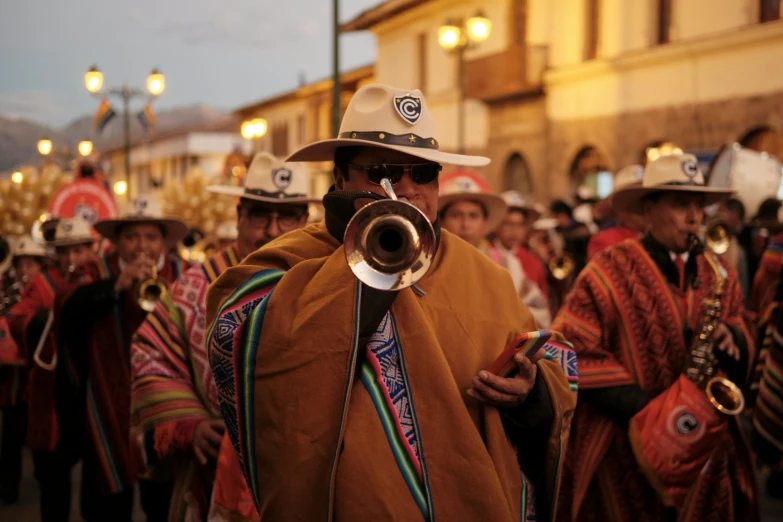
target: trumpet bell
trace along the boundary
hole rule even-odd
[[[714,377],[706,385],[705,390],[708,397],[713,406],[721,412],[727,415],[735,416],[743,411],[745,404],[744,396],[740,389],[732,382],[727,379],[720,377]]]
[[[725,254],[729,249],[731,240],[726,226],[719,222],[708,227],[705,233],[705,243],[715,254],[720,255]]]
[[[436,251],[436,238],[434,230],[428,218],[416,207],[406,202],[392,199],[375,201],[362,208],[353,216],[346,229],[344,237],[345,255],[349,266],[359,280],[371,287],[382,290],[400,290],[413,285],[424,276],[431,265]]]
[[[166,286],[160,279],[149,279],[142,282],[139,288],[139,295],[138,304],[145,312],[151,312],[155,310],[158,302],[166,291]]]
[[[573,271],[575,266],[573,258],[569,254],[565,254],[553,258],[549,263],[549,268],[552,275],[557,281],[562,281],[568,278]]]

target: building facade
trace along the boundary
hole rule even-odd
[[[300,85],[297,89],[237,109],[234,114],[238,122],[261,118],[267,121],[267,131],[263,137],[254,139],[249,143],[254,152],[267,151],[281,158],[285,158],[299,148],[312,142],[333,137],[331,113],[332,109],[332,79],[326,79],[312,83]],[[374,76],[374,66],[366,66],[343,73],[341,80],[341,102],[343,111],[357,89],[368,83],[372,83]],[[310,174],[311,182],[310,186],[311,196],[320,197],[327,192],[332,182],[332,163],[307,163],[302,166]]]
[[[724,144],[734,142],[783,158],[783,70],[776,65],[783,52],[783,24],[779,0],[420,0],[389,0],[344,24],[344,31],[370,30],[377,36],[376,80],[399,86],[422,87],[442,135],[438,138],[445,149],[456,150],[455,117],[460,98],[459,65],[455,57],[438,46],[438,29],[449,20],[463,20],[480,10],[493,24],[488,40],[466,52],[463,79],[467,128],[465,143],[467,152],[489,155],[493,163],[482,172],[497,190],[515,188],[543,201],[572,197],[582,184],[601,193],[611,189],[611,174],[626,165],[645,161],[648,149],[667,143],[698,154],[705,162]]]
[[[157,134],[131,146],[130,173],[126,180],[124,176],[124,147],[100,151],[104,161],[108,162],[109,182],[113,184],[121,179],[127,182],[127,193],[118,195],[119,200],[123,201],[161,189],[167,185],[183,178],[190,169],[196,167],[208,178],[221,175],[227,156],[236,150],[248,154],[252,146],[243,139],[237,130],[237,122],[232,119],[226,121]]]

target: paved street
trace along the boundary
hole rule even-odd
[[[38,500],[38,492],[32,469],[32,460],[28,452],[26,452],[23,481],[20,502],[14,506],[4,507],[0,506],[0,522],[40,522],[37,504]],[[762,498],[762,505],[763,514],[761,522],[783,522],[783,502]],[[74,470],[74,499],[72,505],[71,522],[77,522],[81,520],[78,514],[79,482],[78,478],[79,468]],[[139,506],[137,497],[137,503],[134,515],[134,522],[144,522],[144,516]]]

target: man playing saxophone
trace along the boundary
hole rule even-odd
[[[646,166],[641,184],[624,187],[613,196],[613,204],[623,211],[643,212],[649,227],[643,239],[629,239],[597,254],[581,274],[553,324],[572,341],[579,358],[581,395],[573,425],[560,516],[563,521],[612,520],[623,522],[757,521],[755,485],[749,457],[733,418],[722,411],[736,413],[742,403],[742,395],[730,382],[745,384],[754,344],[743,318],[743,299],[734,270],[720,262],[697,239],[706,206],[729,197],[730,190],[707,187],[694,155],[664,156]],[[730,380],[711,380],[721,374]]]

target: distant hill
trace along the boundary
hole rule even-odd
[[[84,139],[90,139],[98,151],[121,146],[123,142],[123,126],[122,115],[118,112],[117,116],[107,125],[102,134],[98,135],[92,132],[92,115],[87,115],[74,120],[61,129],[54,129],[33,121],[7,118],[0,114],[0,173],[22,164],[38,162],[37,142],[43,137],[51,139],[56,148],[66,147],[75,153],[78,142]],[[225,121],[231,116],[228,111],[205,105],[195,105],[174,108],[156,113],[156,124],[155,129],[157,134],[164,133],[177,129],[191,127],[199,127]],[[131,115],[131,142],[141,141],[146,136],[136,117],[137,109]]]

